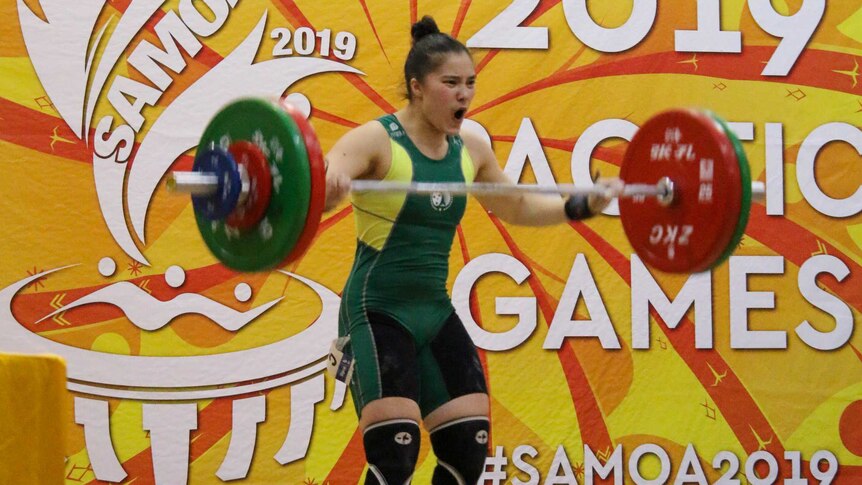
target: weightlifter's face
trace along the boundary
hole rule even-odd
[[[440,131],[450,135],[458,134],[467,111],[475,94],[475,86],[476,74],[472,59],[467,53],[448,53],[438,68],[427,75],[421,82],[417,82],[418,93],[413,91],[427,120]]]

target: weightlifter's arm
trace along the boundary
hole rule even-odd
[[[326,178],[326,194],[324,211],[329,211],[336,207],[349,193],[350,183],[353,179],[368,178],[374,178],[379,171],[382,151],[381,144],[388,148],[388,136],[380,123],[376,121],[371,121],[349,131],[336,142],[325,157],[327,169]]]
[[[571,219],[568,214],[580,211],[579,219],[600,213],[612,199],[594,193],[585,199],[581,199],[583,207],[578,207],[578,198],[567,203],[571,206],[567,212],[566,205],[568,200],[555,195],[510,192],[503,194],[490,194],[476,195],[484,208],[492,212],[503,220],[512,224],[534,226],[552,225],[566,222]],[[462,131],[462,136],[476,167],[476,182],[503,184],[514,184],[500,168],[493,150],[485,141],[473,134]],[[621,183],[616,179],[602,179],[601,182],[616,187]]]

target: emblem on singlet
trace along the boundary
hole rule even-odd
[[[389,130],[391,134],[391,136],[395,138],[399,138],[403,136],[404,134],[397,123],[393,122],[389,124]]]
[[[431,204],[434,209],[441,212],[446,210],[452,205],[453,199],[451,194],[447,192],[435,192],[431,194],[430,199]]]

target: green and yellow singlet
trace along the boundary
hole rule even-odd
[[[366,323],[366,311],[378,312],[392,317],[409,331],[419,345],[433,337],[453,310],[446,287],[450,252],[456,228],[465,212],[466,196],[453,196],[443,193],[428,194],[381,193],[366,192],[351,194],[357,231],[357,246],[354,264],[342,295],[339,332],[344,335],[356,326]],[[392,155],[391,165],[383,180],[397,182],[447,182],[472,183],[475,173],[473,162],[459,136],[448,136],[448,153],[440,160],[429,159],[418,150],[394,115],[387,115],[378,120],[389,133]]]

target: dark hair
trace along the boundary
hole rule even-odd
[[[441,33],[434,19],[427,15],[411,26],[411,32],[413,43],[405,62],[404,73],[407,90],[407,99],[412,101],[412,93],[410,87],[410,80],[414,78],[421,82],[429,72],[433,72],[443,61],[446,53],[465,53],[469,56],[469,52],[465,45],[448,34]]]

